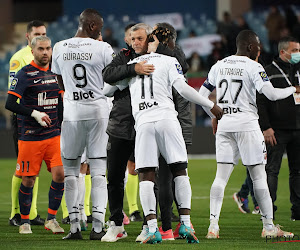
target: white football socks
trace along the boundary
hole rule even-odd
[[[139,184],[139,191],[141,204],[144,212],[144,215],[147,216],[150,214],[156,214],[156,200],[154,190],[154,182],[150,181],[141,181]]]
[[[158,227],[157,223],[157,219],[150,219],[152,220],[148,220],[147,223],[149,230],[150,233],[155,233]]]
[[[217,166],[217,170],[215,179],[211,187],[210,194],[210,220],[219,220],[220,213],[223,201],[224,193],[224,191],[230,176],[233,170],[233,164],[224,164],[218,163]]]
[[[87,219],[84,208],[85,196],[85,178],[86,174],[79,173],[78,184],[78,200],[79,210],[80,220],[86,221]]]
[[[101,232],[104,224],[107,201],[108,194],[107,191],[107,186],[106,177],[97,175],[92,177],[92,187],[91,191],[92,205],[92,212],[93,220],[92,224],[95,232],[97,233]]]
[[[253,184],[253,188],[255,197],[258,203],[259,207],[261,211],[263,224],[264,227],[269,230],[274,226],[273,221],[273,206],[267,183],[267,178],[265,170],[265,165],[260,165],[252,166],[248,166],[248,168]]]
[[[65,191],[65,199],[69,215],[70,221],[70,230],[72,233],[76,233],[78,228],[80,230],[79,218],[78,199],[78,187],[77,178],[74,176],[67,176],[64,181]]]

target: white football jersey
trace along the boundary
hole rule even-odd
[[[256,89],[260,94],[262,88],[266,83],[270,84],[268,77],[262,65],[245,56],[237,56],[233,55],[225,58],[217,62],[211,69],[208,75],[208,77],[204,85],[209,87],[209,84],[216,87],[217,97],[217,103],[222,109],[223,107],[224,114],[222,118],[218,123],[218,131],[232,132],[245,131],[250,131],[260,129],[258,122],[258,118],[256,100]]]
[[[64,98],[64,120],[69,121],[88,120],[102,118],[108,118],[108,107],[106,99],[103,93],[103,88],[104,84],[102,74],[103,68],[111,62],[114,55],[114,51],[108,43],[88,38],[75,37],[56,43],[53,49],[52,62],[52,71],[57,74],[62,76],[65,89]]]
[[[184,78],[181,66],[176,58],[155,53],[151,53],[136,58],[127,64],[138,63],[143,61],[147,61],[147,64],[153,64],[155,68],[154,72],[148,76],[137,76],[131,79],[129,83],[131,98],[132,111],[135,122],[136,129],[142,124],[148,122],[152,122],[164,119],[177,119],[177,111],[175,110],[172,93],[172,85],[176,79],[184,79]]]

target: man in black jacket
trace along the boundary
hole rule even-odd
[[[268,157],[266,166],[267,178],[269,188],[274,208],[274,214],[277,209],[275,205],[279,171],[281,166],[282,159],[285,149],[287,153],[289,169],[290,200],[292,204],[291,213],[291,220],[300,220],[300,131],[300,109],[299,94],[282,100],[274,101],[270,101],[263,95],[257,95],[257,101],[260,127],[262,129],[267,147],[267,153]],[[266,67],[266,72],[272,84],[276,88],[287,88],[285,87],[300,85],[299,69],[294,65],[300,61],[300,55],[299,51],[300,47],[299,42],[295,39],[291,37],[287,37],[280,41],[278,46],[279,58],[274,60],[271,64]]]
[[[114,104],[110,114],[107,131],[109,138],[107,149],[107,164],[108,171],[107,175],[108,181],[108,197],[111,216],[110,217],[112,227],[109,230],[106,236],[101,240],[111,242],[120,239],[116,236],[124,231],[122,223],[123,217],[122,213],[124,192],[124,179],[127,162],[131,154],[134,150],[135,137],[134,122],[131,109],[131,104],[129,88],[128,87],[122,90],[117,89],[114,93]],[[139,47],[134,50],[130,48],[121,50],[107,67],[103,71],[103,77],[105,82],[110,83],[114,83],[124,79],[138,75],[148,75],[154,71],[154,67],[143,62],[135,64],[127,65],[129,61],[139,56],[140,50],[145,48]],[[188,67],[182,53],[177,49],[172,50],[160,43],[154,42],[149,44],[149,49],[158,53],[176,57],[181,65],[184,73],[187,71]],[[142,41],[142,46],[148,47],[148,39]],[[148,36],[152,33],[152,29],[144,28]]]

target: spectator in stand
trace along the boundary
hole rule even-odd
[[[119,46],[119,44],[117,40],[115,38],[114,40],[113,34],[113,30],[111,28],[107,27],[108,28],[105,28],[103,36],[103,41],[107,42],[108,43],[114,48],[118,48]]]
[[[232,20],[231,17],[230,13],[226,12],[224,12],[223,15],[223,21],[219,22],[217,26],[217,33],[225,37],[226,39],[226,43],[227,49],[229,54],[233,54],[236,52],[236,48],[235,41],[237,33],[236,32],[236,26]]]
[[[290,35],[292,32],[294,27],[297,23],[298,21],[297,17],[294,11],[291,7],[292,6],[288,5],[286,6],[285,6],[284,10],[286,22],[286,27],[289,31]]]
[[[192,38],[197,36],[194,30],[191,30],[189,34],[189,38]]]
[[[190,72],[198,72],[202,70],[202,60],[198,53],[197,52],[193,52],[191,56],[187,60],[188,65],[190,66],[189,71]]]
[[[271,6],[270,8],[270,12],[267,18],[265,25],[268,31],[268,36],[270,47],[270,51],[273,55],[274,56],[278,54],[277,46],[280,39],[280,32],[285,26],[285,20],[283,16],[280,13],[279,9],[275,6]]]
[[[226,53],[226,50],[223,42],[221,41],[217,41],[213,42],[214,47],[211,54],[208,56],[207,61],[207,65],[209,69],[218,61],[222,59],[228,55],[228,53]]]
[[[299,42],[300,40],[300,15],[298,15],[297,23],[295,23],[295,24],[292,31],[292,36],[295,37]]]
[[[260,49],[261,47],[260,55],[258,59],[258,62],[264,67],[272,63],[273,59],[273,54],[272,54],[268,52],[264,49],[263,44],[261,44]]]
[[[236,20],[236,25],[237,23],[236,30],[236,36],[240,31],[244,30],[248,30],[250,29],[249,26],[243,16],[238,16]]]

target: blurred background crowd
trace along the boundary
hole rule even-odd
[[[236,52],[235,38],[240,31],[246,29],[253,29],[261,39],[262,47],[260,62],[264,66],[271,63],[273,58],[277,56],[277,42],[284,36],[291,35],[300,40],[300,1],[268,1],[250,0],[246,1],[226,0],[216,0],[208,2],[200,0],[195,3],[183,3],[176,0],[168,3],[161,3],[161,1],[151,1],[151,6],[136,0],[125,3],[117,0],[110,3],[103,3],[99,1],[53,0],[46,3],[35,0],[1,0],[0,21],[0,129],[9,129],[11,125],[10,120],[10,112],[4,109],[8,82],[9,60],[14,53],[27,44],[25,36],[27,22],[35,19],[39,19],[47,23],[47,35],[51,38],[53,45],[58,41],[72,37],[76,33],[78,14],[84,9],[90,7],[97,8],[104,18],[104,26],[102,32],[103,40],[111,44],[116,52],[126,46],[124,40],[124,27],[131,23],[144,22],[151,25],[160,21],[169,22],[177,29],[178,35],[177,41],[185,53],[190,68],[187,74],[187,78],[190,85],[197,89],[202,85],[211,66],[219,60]],[[201,107],[193,105],[193,120],[194,126],[210,126],[210,120]]]

